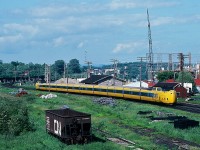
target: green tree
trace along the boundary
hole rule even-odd
[[[158,82],[162,82],[165,81],[169,79],[173,79],[174,75],[174,72],[170,71],[163,71],[165,72],[159,72],[157,75],[157,79],[160,81]]]
[[[15,80],[16,82],[17,72],[17,67],[19,64],[19,62],[17,61],[12,61],[11,63],[14,67],[14,72]]]
[[[68,69],[68,72],[71,73],[81,73],[80,64],[79,65],[79,60],[75,59],[71,59],[69,62],[68,67],[67,65]]]
[[[183,71],[185,72],[179,72],[178,76],[177,81],[181,83],[181,82],[188,83],[193,83],[194,86],[194,79],[191,73],[189,72]]]
[[[194,78],[190,72],[185,71],[183,72],[179,72],[178,76],[177,81],[181,83],[183,82],[184,83],[192,83],[192,88],[193,92],[196,92],[197,91],[196,86],[194,80]]]
[[[54,65],[55,69],[56,72],[61,76],[64,72],[64,60],[59,60],[55,61]]]

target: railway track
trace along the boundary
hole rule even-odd
[[[135,143],[131,141],[121,137],[115,135],[106,131],[98,129],[99,128],[92,127],[93,130],[100,133],[101,134],[106,138],[106,140],[114,142],[114,143],[122,145],[126,147],[132,148],[136,148],[135,146],[134,147]],[[137,148],[137,149],[141,149],[139,148]]]
[[[196,113],[200,114],[200,105],[196,104],[187,103],[181,102],[183,103],[177,103],[177,104],[173,106],[169,106],[172,108],[181,110],[190,112],[195,113]]]

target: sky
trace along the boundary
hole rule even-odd
[[[144,57],[149,51],[148,42],[148,33],[147,10],[148,8],[151,27],[152,47],[154,55],[154,62],[162,61],[163,62],[168,60],[168,53],[173,53],[173,61],[178,61],[176,53],[182,53],[187,56],[190,52],[192,56],[192,63],[200,62],[200,8],[200,0],[108,0],[5,0],[0,0],[0,58],[4,63],[14,61],[19,61],[25,63],[42,63],[52,64],[57,60],[63,60],[67,62],[75,58],[79,60],[80,64],[84,64],[86,60],[95,64],[107,64],[111,63],[112,59],[116,59],[120,62],[136,62],[138,57]]]

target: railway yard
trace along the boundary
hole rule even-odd
[[[18,92],[18,96],[11,94],[13,91],[17,91],[20,87],[1,87],[1,92],[0,101],[7,96],[6,100],[13,99],[20,102],[20,101],[25,100],[28,107],[28,111],[31,122],[33,122],[35,130],[33,131],[23,132],[17,136],[12,136],[8,134],[4,134],[0,135],[0,144],[2,149],[200,149],[200,129],[199,125],[200,117],[200,102],[198,99],[200,96],[194,96],[197,100],[185,102],[185,99],[179,99],[176,105],[169,106],[149,103],[145,102],[131,101],[120,99],[101,97],[96,96],[65,93],[59,93],[53,92],[56,96],[48,99],[42,98],[40,96],[49,94],[49,92],[39,91],[34,90],[34,87],[23,87],[28,94],[20,95]],[[65,107],[78,111],[91,114],[92,137],[92,141],[88,143],[80,144],[75,143],[67,145],[58,138],[52,136],[46,132],[45,124],[45,110],[62,108]]]

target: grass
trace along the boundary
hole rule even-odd
[[[44,110],[61,108],[64,104],[75,110],[84,112],[92,114],[92,126],[96,127],[109,132],[113,132],[113,134],[130,140],[136,143],[135,147],[139,147],[145,149],[167,149],[167,147],[163,145],[158,145],[153,142],[153,137],[151,136],[141,135],[134,132],[130,128],[122,127],[126,125],[129,127],[149,128],[157,131],[153,134],[163,135],[169,137],[177,138],[181,138],[195,143],[200,144],[200,127],[193,128],[184,130],[178,129],[174,129],[173,124],[168,123],[168,121],[152,122],[144,116],[138,115],[138,111],[142,111],[149,110],[154,112],[151,115],[157,116],[157,112],[172,113],[182,116],[186,116],[190,118],[195,120],[199,120],[200,115],[173,109],[163,107],[156,105],[141,103],[134,103],[130,101],[126,101],[119,99],[116,100],[116,106],[112,107],[93,103],[93,99],[96,97],[91,96],[70,94],[60,93],[55,93],[59,96],[56,98],[46,100],[40,98],[36,95],[43,94],[48,94],[48,92],[30,90],[29,95],[22,97],[28,99],[28,103],[30,119],[34,122],[36,128],[36,132],[27,132],[15,137],[11,137],[3,135],[0,135],[0,143],[1,149],[98,149],[109,149],[107,150],[114,149],[119,150],[127,148],[108,141],[102,142],[105,138],[104,136],[93,130],[93,134],[101,139],[100,141],[95,141],[85,145],[67,145],[59,141],[58,139],[47,134],[45,130],[45,115]],[[7,97],[12,98],[16,98],[6,93],[14,90],[15,89],[1,88],[0,94]]]

